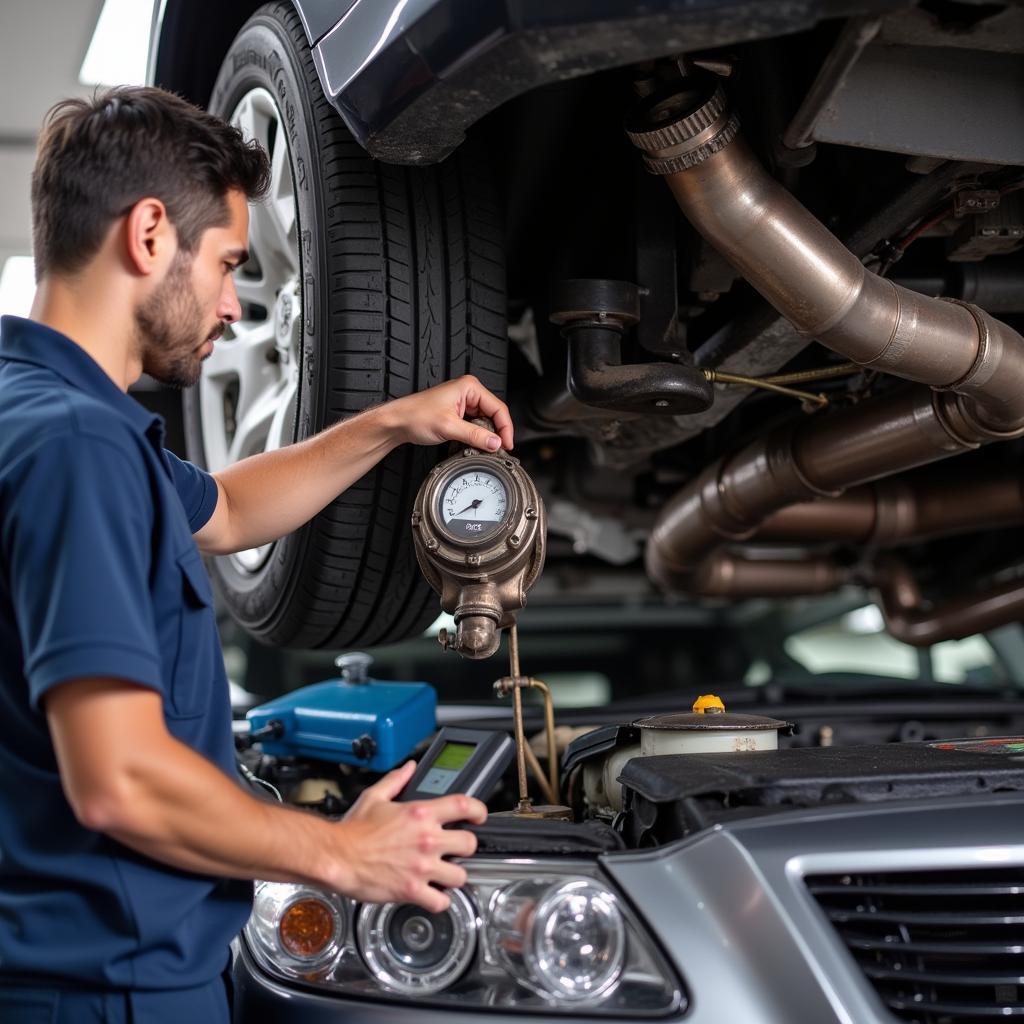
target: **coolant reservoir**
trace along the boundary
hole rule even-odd
[[[712,695],[703,695],[695,702],[693,711],[686,713],[667,713],[644,718],[633,723],[640,731],[640,756],[686,754],[712,752],[740,752],[778,749],[778,732],[792,728],[790,723],[764,716],[728,713],[720,699]]]
[[[617,812],[623,810],[622,787],[618,779],[627,762],[636,757],[714,752],[740,752],[778,749],[778,733],[792,729],[791,723],[763,716],[728,713],[722,700],[713,694],[698,696],[691,712],[662,714],[638,720],[630,725],[610,729],[616,736],[610,742],[602,737],[609,727],[580,738],[570,748],[577,747],[577,761],[583,765],[584,794],[589,805],[598,810]],[[593,753],[586,752],[588,744],[594,748]]]

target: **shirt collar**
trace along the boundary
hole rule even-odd
[[[0,318],[0,359],[33,364],[56,373],[74,387],[93,396],[114,408],[138,431],[158,446],[162,446],[164,427],[162,418],[146,409],[131,396],[123,392],[87,352],[64,334],[35,321],[6,314]]]

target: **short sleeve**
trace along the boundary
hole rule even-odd
[[[107,439],[82,434],[49,439],[23,457],[9,478],[2,524],[2,541],[32,706],[38,708],[41,697],[54,685],[77,678],[102,677],[119,678],[164,691],[149,582],[154,514],[149,479],[142,456]]]
[[[167,449],[163,449],[164,459],[170,470],[175,488],[186,514],[191,532],[195,534],[209,521],[216,507],[218,499],[218,490],[216,482],[211,475],[193,464],[182,460]]]

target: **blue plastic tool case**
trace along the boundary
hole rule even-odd
[[[429,684],[420,682],[350,681],[338,678],[301,688],[249,711],[247,716],[252,732],[264,729],[275,721],[280,723],[277,736],[261,738],[260,743],[265,754],[281,757],[298,757],[359,766],[375,772],[388,771],[406,759],[420,742],[432,735],[436,727],[436,690]]]

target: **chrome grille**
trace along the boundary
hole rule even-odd
[[[808,876],[806,884],[879,995],[896,1018],[915,1024],[967,1024],[1024,1018],[1024,868]]]

